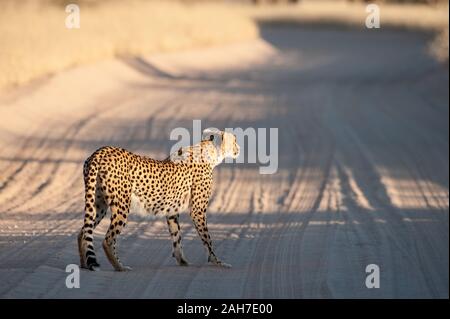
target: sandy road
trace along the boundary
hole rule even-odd
[[[111,61],[73,69],[0,97],[0,297],[5,298],[194,298],[199,297],[222,298],[240,297],[331,298],[356,297],[448,298],[449,276],[449,170],[448,73],[426,55],[426,35],[385,30],[377,32],[261,26],[262,40],[221,48],[159,56]],[[187,214],[181,216],[185,254],[192,265],[186,268],[176,266],[171,254],[171,245],[164,220],[144,221],[132,218],[119,243],[120,258],[134,269],[128,273],[113,272],[100,247],[100,241],[108,225],[105,221],[96,230],[96,246],[102,272],[81,272],[81,289],[65,288],[65,266],[77,262],[76,234],[81,224],[83,202],[82,161],[98,147],[107,144],[120,146],[158,158],[164,158],[170,148],[169,133],[175,127],[192,128],[192,119],[201,119],[204,127],[279,127],[279,167],[276,175],[260,175],[256,164],[223,164],[215,173],[216,184],[209,212],[209,225],[218,256],[233,265],[233,269],[220,269],[207,264],[204,251]],[[367,289],[365,267],[373,263],[379,265],[381,272],[380,289]]]

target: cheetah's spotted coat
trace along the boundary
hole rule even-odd
[[[179,213],[190,207],[190,215],[198,233],[208,252],[208,261],[218,265],[229,266],[218,259],[214,253],[206,221],[206,211],[211,193],[213,168],[221,162],[226,157],[236,158],[239,154],[239,147],[236,142],[236,137],[230,133],[219,131],[205,131],[203,135],[208,137],[202,140],[199,144],[181,149],[162,161],[134,154],[124,149],[113,147],[103,147],[94,152],[85,162],[84,166],[85,198],[85,209],[84,224],[78,236],[78,242],[81,266],[95,271],[99,266],[97,262],[93,244],[93,231],[107,213],[109,207],[111,212],[111,221],[103,243],[103,247],[108,259],[118,272],[131,269],[122,265],[117,256],[115,247],[117,238],[126,224],[130,209],[132,198],[138,199],[149,214],[165,216],[173,244],[173,255],[179,265],[188,265],[183,255],[179,222]]]

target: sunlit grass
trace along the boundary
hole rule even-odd
[[[192,5],[169,1],[113,1],[99,2],[92,6],[84,2],[80,3],[81,29],[67,29],[65,25],[66,13],[63,6],[55,5],[44,2],[31,1],[26,3],[16,2],[5,2],[0,13],[0,87],[27,82],[31,79],[47,74],[57,72],[71,66],[117,56],[130,55],[139,55],[213,45],[248,39],[257,37],[257,28],[251,20],[224,5],[211,3]]]

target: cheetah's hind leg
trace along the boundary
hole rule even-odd
[[[123,206],[118,203],[114,203],[110,205],[111,213],[111,222],[102,245],[106,255],[113,267],[117,271],[127,271],[131,270],[131,267],[125,266],[121,263],[116,253],[116,241],[117,237],[125,226],[127,221],[127,217],[129,212],[130,202],[130,198],[123,199]]]

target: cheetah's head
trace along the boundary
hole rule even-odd
[[[217,152],[217,162],[220,163],[223,159],[227,158],[231,158],[235,159],[239,156],[240,148],[237,142],[236,136],[233,134],[228,132],[222,131],[215,129],[207,129],[203,131],[202,138],[203,141],[211,141],[215,147]]]
[[[216,167],[219,164],[226,158],[232,158],[234,159],[238,157],[241,149],[237,143],[236,136],[233,134],[215,129],[208,129],[203,131],[202,140],[200,143],[190,146],[180,148],[178,151],[171,153],[168,159],[175,163],[208,163]]]

